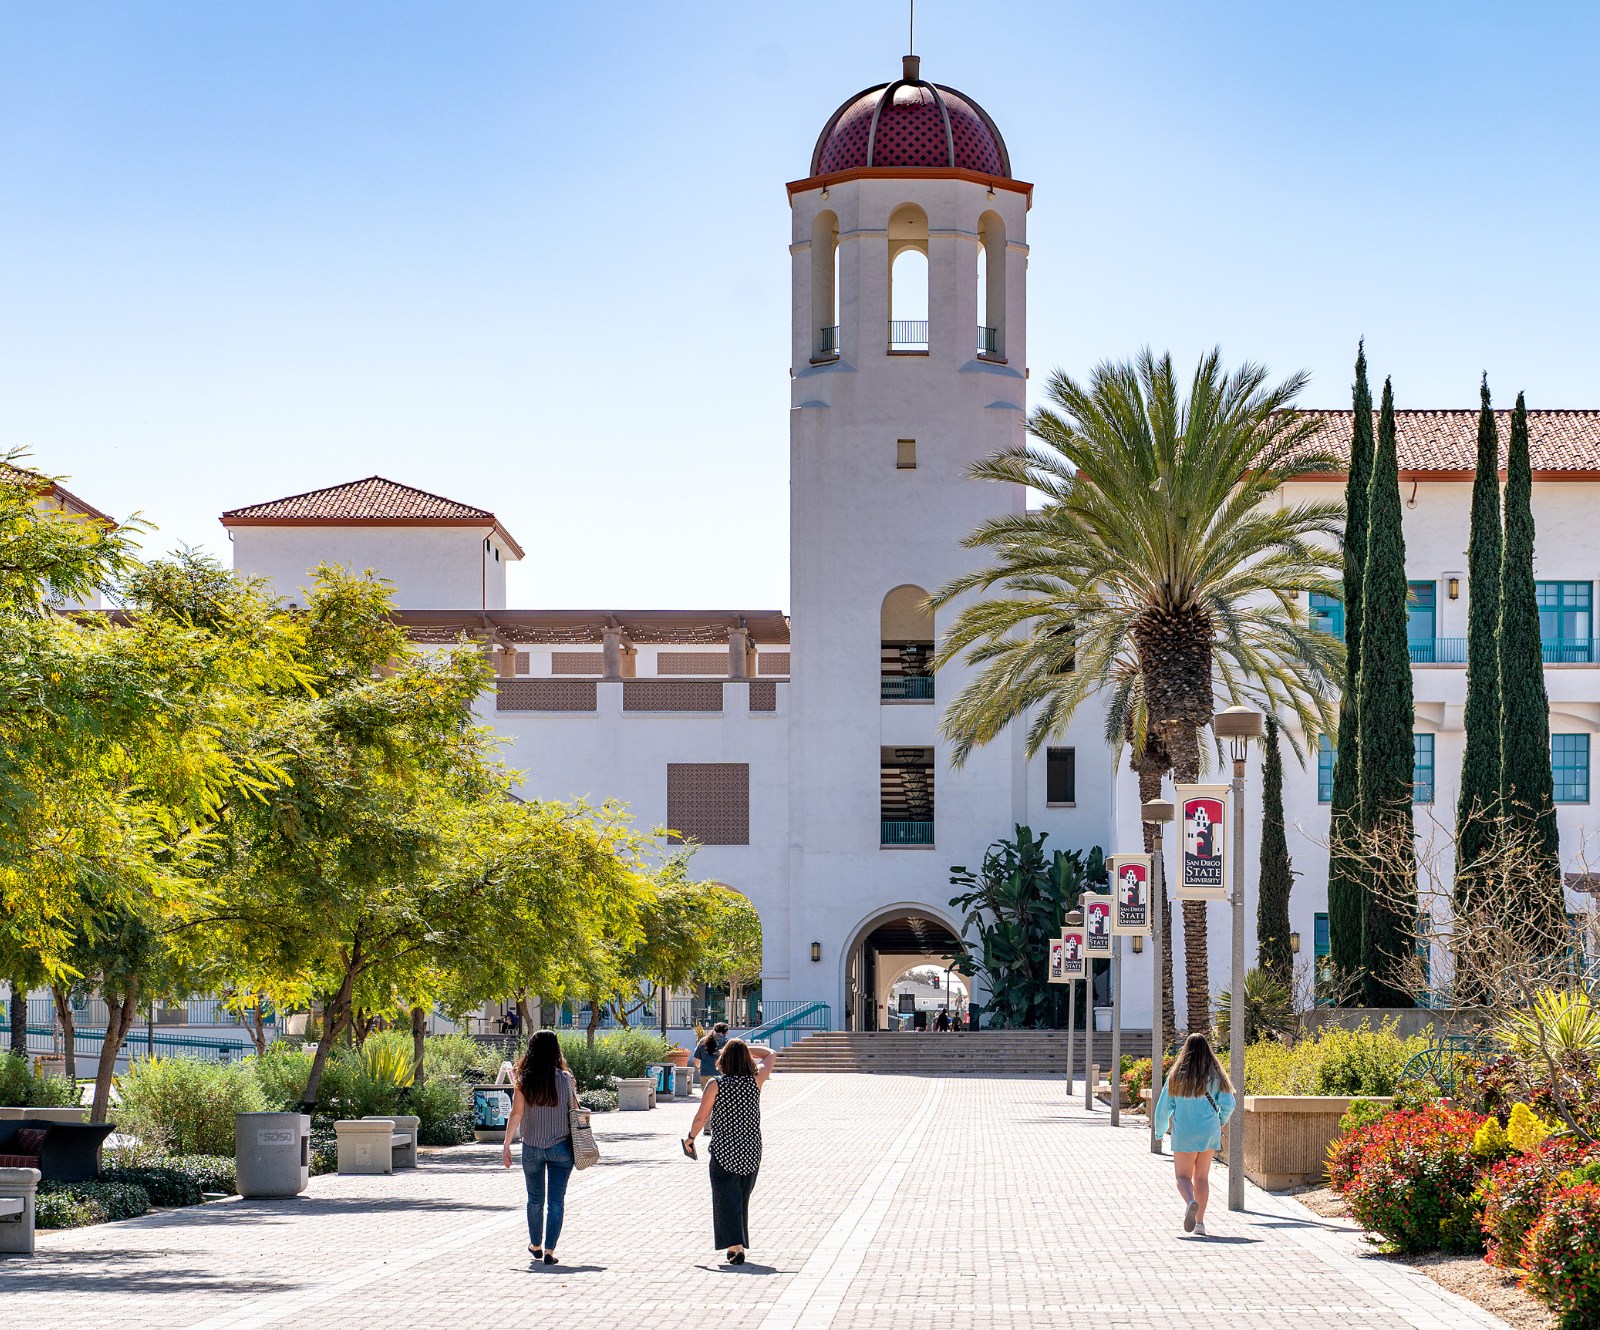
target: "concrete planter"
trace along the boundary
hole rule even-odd
[[[1319,1182],[1325,1178],[1327,1150],[1339,1134],[1338,1123],[1356,1097],[1314,1096],[1245,1096],[1242,1101],[1245,1171],[1249,1180],[1270,1191]],[[1240,1117],[1239,1112],[1224,1129],[1221,1158],[1226,1159],[1229,1133]],[[1388,1097],[1367,1096],[1374,1103],[1388,1104]]]

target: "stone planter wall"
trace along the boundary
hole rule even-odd
[[[1246,1176],[1257,1185],[1272,1191],[1316,1183],[1325,1179],[1327,1150],[1339,1134],[1338,1123],[1355,1097],[1309,1096],[1244,1096],[1242,1103]],[[1224,1130],[1221,1158],[1226,1160],[1229,1132],[1240,1119],[1238,1112]],[[1372,1102],[1389,1103],[1387,1098],[1373,1096]]]

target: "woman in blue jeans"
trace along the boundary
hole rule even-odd
[[[1209,1193],[1209,1170],[1214,1154],[1221,1146],[1221,1129],[1234,1112],[1235,1098],[1232,1086],[1204,1035],[1198,1033],[1189,1035],[1162,1091],[1155,1110],[1158,1135],[1171,1131],[1176,1186],[1185,1204],[1183,1230],[1200,1238],[1207,1237],[1204,1222]]]
[[[516,1069],[516,1089],[502,1153],[503,1167],[511,1167],[513,1141],[520,1135],[523,1143],[522,1162],[527,1193],[528,1250],[534,1261],[557,1265],[556,1247],[563,1223],[565,1195],[574,1164],[570,1132],[570,1111],[577,1103],[577,1084],[564,1059],[554,1030],[536,1031]]]

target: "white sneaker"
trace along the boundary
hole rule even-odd
[[[1207,1235],[1204,1223],[1196,1222],[1193,1229],[1193,1236],[1199,1238],[1206,1238]]]

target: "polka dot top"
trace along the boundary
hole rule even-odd
[[[710,1120],[712,1135],[710,1157],[723,1169],[732,1174],[749,1175],[758,1171],[762,1154],[760,1088],[754,1076],[723,1076],[718,1082]]]

